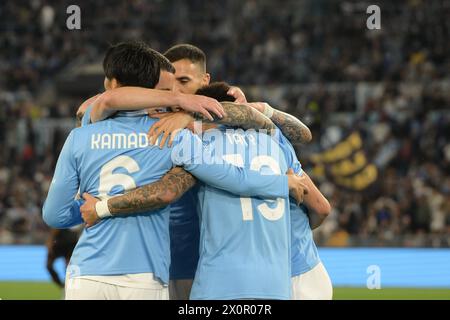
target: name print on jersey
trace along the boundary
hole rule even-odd
[[[268,153],[272,154],[276,161],[279,161],[280,154],[271,150],[270,139],[277,139],[277,136],[272,136],[258,143],[257,138],[258,132],[254,130],[232,129],[225,129],[226,140],[219,138],[223,135],[223,131],[216,129],[209,129],[195,137],[202,140],[203,150],[198,149],[198,144],[187,141],[176,151],[172,147],[172,160],[181,157],[191,160],[191,164],[223,164],[224,160],[220,157],[215,157],[214,154],[219,151],[224,154],[242,154],[244,159],[253,157],[258,154],[264,154]],[[90,150],[107,150],[128,149],[147,148],[151,146],[157,146],[159,143],[159,137],[153,145],[149,142],[147,134],[143,132],[138,133],[95,133],[90,136]]]
[[[199,144],[191,140],[181,144],[181,148],[177,148],[177,151],[171,153],[172,159],[182,158],[190,164],[217,164],[221,165],[226,161],[221,157],[214,156],[217,154],[239,154],[245,163],[249,163],[248,159],[252,159],[260,154],[271,154],[275,161],[280,161],[282,155],[279,151],[279,148],[273,148],[274,144],[272,140],[277,141],[279,136],[273,136],[261,131],[237,129],[228,129],[224,130],[218,129],[209,129],[202,134],[196,135],[196,139],[200,139],[202,142],[203,150],[197,150]],[[226,139],[223,139],[224,135]]]
[[[141,148],[145,148],[149,146],[149,141],[146,133],[133,133],[129,134],[119,133],[106,133],[104,134],[98,133],[91,135],[91,143],[90,145],[92,150],[105,149],[122,149]]]

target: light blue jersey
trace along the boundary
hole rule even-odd
[[[200,257],[190,298],[195,299],[289,299],[291,290],[290,237],[289,198],[284,197],[269,201],[262,198],[241,197],[202,183],[199,190],[200,222]],[[212,153],[216,159],[222,159],[239,167],[254,170],[269,175],[285,173],[289,166],[285,152],[278,143],[279,136],[272,137],[255,131],[231,130],[211,130],[202,138],[205,144],[212,149]],[[235,181],[236,186],[241,181]]]
[[[314,268],[320,261],[320,260],[317,248],[313,238],[313,234],[309,223],[309,219],[307,215],[308,209],[302,205],[299,207],[293,202],[291,202],[291,228],[292,232],[291,236],[292,242],[292,249],[291,253],[292,257],[292,277],[294,277],[307,272]]]
[[[170,280],[185,279],[192,279],[194,278],[199,256],[199,220],[197,208],[197,199],[198,185],[185,192],[180,199],[170,205],[170,217],[169,221],[171,262],[170,267]],[[87,108],[81,123],[82,126],[90,124],[90,114],[92,110],[92,105]]]
[[[307,214],[308,210],[306,206],[302,205],[298,207],[294,201],[290,201],[291,232],[291,247],[292,277],[297,276],[313,269],[320,261],[317,248],[314,241]],[[300,163],[293,148],[291,143],[286,139],[281,139],[280,141],[289,152],[287,154],[288,161],[295,174],[302,175],[303,173]]]
[[[101,198],[107,198],[144,185],[157,181],[175,165],[181,165],[200,180],[216,187],[246,195],[258,195],[274,198],[288,195],[287,176],[262,176],[253,171],[239,168],[225,164],[207,164],[202,161],[203,145],[200,139],[187,130],[183,130],[177,137],[173,149],[149,145],[147,138],[148,129],[156,120],[143,115],[139,112],[118,113],[114,118],[72,130],[65,143],[58,160],[53,180],[43,210],[44,220],[53,228],[67,228],[82,223],[79,211],[79,203],[73,200],[79,188],[80,194],[86,192]],[[84,230],[73,253],[69,269],[73,272],[72,276],[99,275],[115,275],[151,272],[164,283],[168,283],[170,262],[169,237],[169,207],[161,209],[137,214],[107,218],[90,228]]]

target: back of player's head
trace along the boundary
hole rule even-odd
[[[184,59],[188,59],[193,63],[197,64],[201,67],[204,72],[206,72],[206,56],[204,52],[199,48],[193,45],[189,44],[180,44],[172,47],[165,52],[164,55],[171,63]]]
[[[159,62],[161,71],[166,71],[174,74],[175,73],[175,69],[171,62],[164,56],[162,54],[158,53],[157,58]]]
[[[230,89],[230,85],[225,82],[214,82],[204,87],[203,87],[196,91],[197,96],[198,95],[203,95],[208,97],[213,98],[220,102],[227,101],[234,102],[235,98],[227,93]]]
[[[107,50],[103,62],[103,66],[106,77],[111,80],[116,79],[118,83],[123,86],[136,86],[150,88],[154,88],[159,80],[161,70],[172,68],[166,71],[174,72],[174,70],[169,61],[159,53],[151,48],[143,42],[135,41],[124,42],[113,45]],[[171,67],[167,66],[168,63]]]

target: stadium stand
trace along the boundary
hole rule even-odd
[[[0,5],[0,146],[0,244],[43,244],[49,231],[41,219],[41,207],[50,183],[56,159],[67,133],[74,125],[75,110],[84,99],[100,90],[101,83],[94,77],[88,82],[73,79],[63,87],[63,83],[76,69],[99,65],[102,54],[109,43],[136,38],[142,39],[161,52],[176,43],[194,43],[207,53],[209,70],[215,80],[223,80],[242,87],[252,99],[264,100],[303,119],[313,131],[313,143],[307,146],[296,145],[304,167],[319,183],[320,189],[331,199],[333,213],[315,235],[320,246],[373,246],[450,247],[450,46],[450,6],[448,1],[377,1],[383,9],[381,30],[365,30],[367,3],[350,1],[284,1],[281,7],[278,2],[265,0],[207,2],[174,0],[160,1],[78,1],[82,12],[82,30],[68,31],[65,25],[69,1],[4,1]],[[355,130],[361,135],[366,157],[377,166],[378,180],[362,191],[343,189],[325,174],[320,174],[310,157],[333,146]],[[75,87],[77,83],[84,85],[83,90]]]

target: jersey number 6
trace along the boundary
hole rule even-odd
[[[110,198],[109,194],[114,186],[122,186],[125,192],[126,191],[136,188],[136,184],[133,178],[127,174],[119,173],[114,173],[112,172],[118,168],[123,168],[127,170],[130,174],[136,172],[140,170],[139,166],[135,160],[128,156],[118,156],[104,165],[100,172],[100,178],[98,191],[99,195],[98,194],[99,198],[103,199]]]

